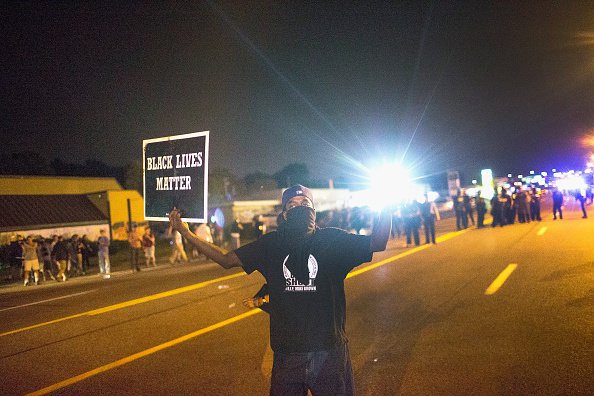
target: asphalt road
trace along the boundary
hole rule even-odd
[[[547,211],[544,221],[497,228],[473,229],[452,233],[452,219],[441,222],[438,245],[404,248],[402,240],[390,242],[388,251],[375,255],[373,263],[358,267],[346,281],[348,319],[347,324],[357,395],[430,395],[571,394],[594,394],[594,219],[581,220],[581,212],[567,212],[563,221],[551,221]],[[240,302],[257,291],[264,281],[260,275],[220,269],[213,263],[161,267],[139,273],[121,272],[106,280],[92,276],[27,288],[17,285],[0,289],[0,394],[104,394],[131,395],[164,394],[245,395],[266,394],[272,357],[268,344],[268,317],[262,311],[245,309]]]

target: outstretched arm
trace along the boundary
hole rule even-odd
[[[235,267],[241,267],[242,264],[239,258],[233,251],[227,252],[221,248],[211,243],[199,238],[190,231],[186,223],[182,222],[180,212],[174,208],[169,215],[170,224],[173,229],[178,231],[184,238],[197,248],[198,251],[217,263],[227,269]]]
[[[379,216],[379,220],[374,226],[373,231],[371,237],[371,242],[370,246],[372,252],[385,251],[391,230],[391,224],[392,212],[386,208],[381,211]]]

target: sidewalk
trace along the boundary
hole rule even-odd
[[[198,260],[190,258],[191,252],[187,252],[189,259],[188,263],[171,265],[169,259],[170,250],[162,247],[157,258],[157,267],[146,267],[144,263],[144,257],[141,258],[140,264],[141,272],[151,272],[157,270],[172,268],[178,266],[212,264],[212,260]],[[124,250],[119,252],[112,257],[111,278],[135,274],[132,270],[128,258],[128,252]],[[18,277],[20,273],[16,272],[17,279],[7,280],[3,280],[0,284],[0,291],[31,289],[38,287],[46,287],[52,285],[59,285],[64,283],[49,279],[37,285],[31,283],[25,288],[22,283],[24,281]],[[87,280],[95,280],[100,279],[99,269],[96,256],[91,258],[91,265],[87,270],[85,275],[74,276],[67,279],[66,283],[79,282]],[[446,217],[446,218],[436,222],[436,237],[456,230],[455,221],[455,217]],[[403,233],[399,238],[390,239],[389,244],[391,248],[406,249],[406,237]],[[425,243],[425,236],[423,227],[421,226],[419,233],[421,245]],[[490,224],[490,215],[486,220],[485,225]],[[475,228],[473,225],[468,228]]]
[[[188,265],[194,265],[209,264],[213,262],[209,260],[199,260],[189,258],[188,262],[175,264],[169,263],[168,255],[156,258],[157,267],[152,266],[148,267],[144,264],[144,258],[141,259],[140,266],[141,272],[151,272],[157,270],[168,269],[178,267],[184,267]],[[38,286],[31,282],[27,287],[23,286],[23,279],[19,279],[19,273],[13,269],[16,273],[16,278],[3,280],[0,284],[0,291],[7,291],[13,289],[33,289],[40,287],[53,285],[57,286],[65,282],[53,280],[50,278],[45,281],[40,281]],[[97,264],[97,257],[94,257],[94,260],[91,260],[91,265],[87,270],[85,275],[80,275],[68,277],[66,283],[80,282],[87,280],[93,280],[101,279],[103,274],[100,274],[99,268]],[[120,261],[111,267],[111,278],[135,274],[131,267],[130,262]],[[102,279],[109,282],[110,278]]]

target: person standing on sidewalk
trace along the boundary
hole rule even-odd
[[[153,267],[156,267],[155,250],[155,237],[152,233],[151,227],[147,227],[144,234],[142,238],[142,246],[144,251],[145,259],[145,263],[148,268],[152,260]]]
[[[75,272],[77,276],[81,275],[85,275],[83,268],[83,254],[84,246],[78,234],[74,234],[71,239],[72,257],[71,255],[72,264],[75,268]]]
[[[70,252],[69,243],[65,240],[63,236],[58,236],[57,241],[54,246],[51,253],[52,259],[56,262],[58,267],[58,271],[57,280],[67,281],[66,272],[68,264],[70,260]]]
[[[44,282],[47,280],[46,276],[46,272],[48,273],[51,279],[56,280],[52,270],[53,265],[51,257],[51,251],[50,244],[45,238],[41,237],[37,241],[38,249],[38,254],[40,269],[40,273],[42,277]]]
[[[390,235],[391,215],[389,210],[382,210],[370,236],[352,234],[337,228],[317,228],[312,191],[302,185],[295,185],[282,193],[282,216],[286,220],[278,229],[234,251],[228,252],[195,236],[182,221],[180,212],[174,208],[170,213],[170,224],[202,253],[226,269],[241,267],[248,275],[257,270],[265,277],[269,290],[270,320],[270,342],[274,353],[270,395],[305,395],[310,389],[312,394],[343,395],[352,395],[354,391],[351,362],[345,329],[346,315],[346,302],[343,282],[351,270],[362,263],[371,261],[373,253],[385,250]]]
[[[90,266],[90,261],[89,261],[92,250],[90,242],[86,234],[84,235],[83,235],[81,239],[82,249],[81,248],[82,257],[81,266],[83,275],[85,275]]]
[[[100,271],[100,274],[102,274],[104,279],[110,279],[110,263],[109,254],[110,238],[106,234],[105,228],[100,230],[100,235],[98,239],[98,259]]]
[[[29,283],[29,275],[32,269],[34,272],[34,279],[35,285],[39,285],[39,271],[40,267],[37,252],[37,243],[33,239],[32,235],[28,235],[23,246],[23,255],[24,277],[24,286],[27,286]]]
[[[141,237],[137,234],[137,226],[133,225],[130,230],[128,236],[128,240],[130,248],[130,253],[131,267],[133,272],[135,271],[140,272],[139,260],[142,253],[142,241]]]

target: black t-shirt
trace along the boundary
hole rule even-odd
[[[351,269],[372,259],[370,248],[370,237],[352,234],[336,228],[323,228],[316,231],[311,244],[308,264],[310,281],[307,285],[300,284],[291,274],[285,265],[289,252],[283,245],[277,232],[266,234],[259,239],[234,251],[241,261],[247,274],[257,270],[267,279],[270,297],[270,324],[271,346],[274,351],[289,353],[327,350],[347,341],[345,331],[345,316],[346,306],[344,290],[344,279]]]

